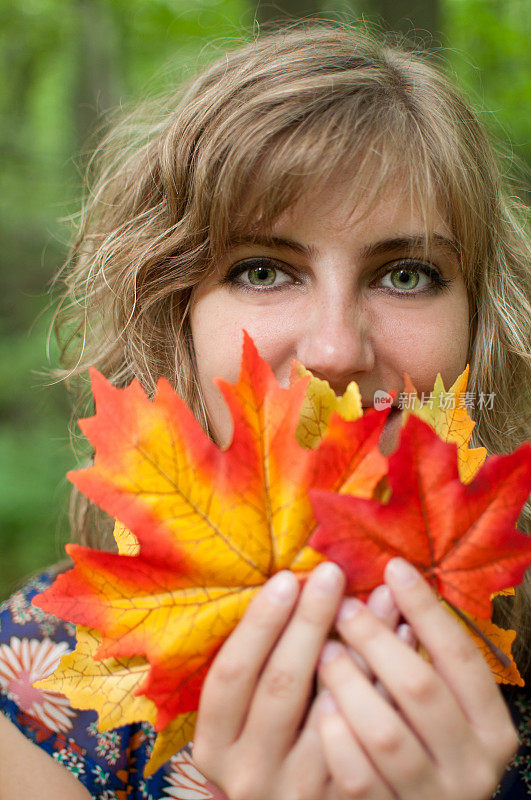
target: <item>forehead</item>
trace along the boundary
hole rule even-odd
[[[419,151],[412,139],[407,141],[382,126],[377,130],[367,129],[366,136],[320,137],[317,148],[313,129],[303,134],[298,129],[289,140],[268,148],[233,171],[225,172],[230,178],[219,183],[209,209],[209,234],[210,252],[214,262],[222,257],[234,240],[256,233],[269,233],[290,218],[301,218],[311,206],[317,211],[313,218],[321,225],[327,209],[327,216],[335,219],[338,228],[369,216],[380,210],[383,223],[388,216],[396,224],[398,215],[415,217],[415,233],[421,233],[427,243],[435,232],[456,240],[461,254],[461,240],[451,208],[448,204],[445,189],[440,190],[440,173],[426,149]]]
[[[350,179],[344,177],[323,182],[301,192],[295,201],[272,219],[254,209],[249,205],[242,217],[241,224],[234,228],[227,243],[230,246],[249,241],[274,244],[277,239],[293,237],[303,239],[307,242],[328,239],[332,242],[345,236],[361,234],[366,241],[372,232],[375,240],[388,238],[409,240],[413,249],[418,249],[421,243],[427,246],[434,243],[444,246],[449,244],[456,252],[458,248],[453,239],[451,229],[441,212],[435,199],[424,196],[419,198],[404,189],[408,182],[398,178],[381,184],[376,191],[361,187],[355,177]]]
[[[394,229],[401,228],[408,231],[413,229],[424,232],[433,227],[444,229],[445,234],[450,232],[449,227],[437,207],[437,203],[433,198],[423,197],[419,198],[404,190],[404,182],[397,178],[385,183],[376,191],[357,186],[355,180],[342,179],[321,184],[302,194],[300,198],[275,219],[274,227],[303,222],[306,217],[321,218],[323,226],[338,233],[347,228],[355,227],[370,219],[372,223],[384,228]]]

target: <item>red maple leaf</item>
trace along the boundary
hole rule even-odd
[[[388,503],[314,490],[310,492],[316,518],[320,524],[307,544],[341,566],[348,578],[347,592],[364,598],[382,581],[385,565],[393,556],[401,556],[414,565],[444,599],[475,616],[489,618],[491,614],[491,595],[501,589],[519,584],[531,559],[531,539],[515,529],[516,519],[531,489],[531,447],[527,443],[508,456],[490,456],[471,483],[464,485],[458,476],[456,444],[442,441],[428,425],[412,415],[402,432],[400,445],[389,459],[388,480],[392,493]]]

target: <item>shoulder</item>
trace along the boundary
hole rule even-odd
[[[24,634],[30,634],[38,638],[49,637],[55,638],[56,634],[69,640],[73,641],[75,636],[74,626],[68,624],[32,605],[33,597],[48,588],[59,574],[67,570],[70,566],[69,562],[61,562],[35,575],[16,591],[6,600],[0,603],[0,642],[4,642],[10,634],[14,634],[23,629]]]
[[[87,789],[80,783],[68,771],[63,769],[56,763],[41,749],[37,747],[22,734],[20,730],[0,712],[0,773],[2,777],[0,785],[0,800],[17,800],[22,796],[38,796],[43,800],[54,800],[58,797],[67,797],[71,800],[86,800],[91,797]]]

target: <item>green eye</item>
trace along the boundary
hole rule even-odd
[[[263,286],[267,286],[273,284],[276,278],[277,272],[275,268],[264,266],[259,266],[248,270],[249,282],[254,285]]]
[[[228,272],[223,282],[231,286],[254,291],[267,290],[272,291],[294,283],[293,277],[286,271],[282,269],[282,265],[272,259],[263,257],[245,259],[235,264]]]
[[[401,267],[391,271],[390,276],[393,286],[400,289],[414,289],[419,282],[419,275],[418,271],[408,268]]]

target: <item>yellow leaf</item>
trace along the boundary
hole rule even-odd
[[[296,439],[301,446],[312,449],[318,445],[328,427],[331,415],[334,411],[344,419],[350,421],[360,418],[363,414],[359,389],[355,381],[350,382],[342,396],[337,396],[327,381],[316,378],[300,363],[294,362],[292,370],[292,379],[308,376],[310,377],[305,398],[301,407],[300,420],[296,430]]]
[[[137,556],[140,551],[140,546],[136,537],[126,527],[116,520],[113,533],[118,549],[119,555]]]
[[[64,656],[54,674],[34,684],[40,688],[65,694],[74,703],[76,708],[97,710],[99,716],[98,725],[100,732],[119,726],[145,720],[154,724],[156,719],[156,705],[144,696],[135,695],[146,679],[149,669],[149,664],[142,656],[117,660],[113,658],[97,661],[93,658],[101,642],[101,636],[94,630],[78,625],[76,632],[77,644],[74,651]]]
[[[454,442],[458,448],[458,463],[459,477],[463,483],[469,483],[477,473],[485,460],[487,453],[485,447],[471,448],[468,445],[475,423],[469,416],[465,405],[461,402],[466,390],[468,379],[469,369],[468,364],[466,368],[446,392],[440,373],[437,376],[433,391],[428,401],[423,403],[419,399],[415,388],[406,375],[405,392],[409,394],[413,401],[409,406],[403,409],[401,424],[405,425],[410,413],[424,420],[438,435],[444,441]]]
[[[95,710],[98,714],[98,730],[101,732],[121,726],[146,721],[156,727],[157,709],[156,704],[141,693],[143,685],[148,679],[150,666],[146,659],[139,657],[120,659],[108,658],[96,661],[95,656],[101,644],[101,636],[93,629],[77,626],[76,634],[77,644],[74,651],[64,656],[54,674],[35,683],[35,687],[65,694],[76,708]],[[183,748],[192,738],[196,712],[189,712],[178,716],[157,734],[154,749],[145,771],[146,777],[152,774],[179,749]]]

